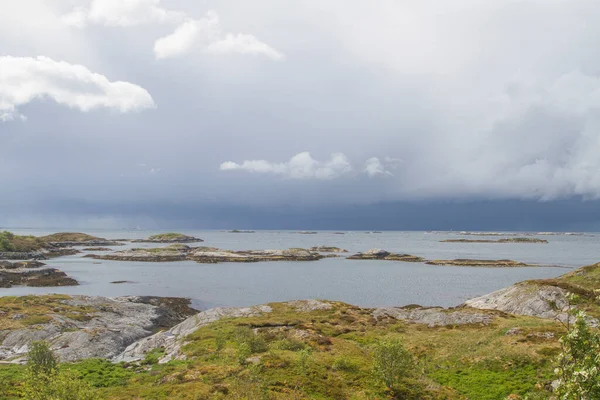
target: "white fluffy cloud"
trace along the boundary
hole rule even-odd
[[[0,121],[7,121],[25,117],[20,114],[18,108],[37,99],[50,99],[60,104],[85,112],[99,108],[112,108],[124,113],[149,108],[155,107],[155,103],[149,93],[141,87],[132,83],[119,81],[111,82],[104,76],[93,72],[81,65],[75,65],[62,61],[55,61],[50,58],[41,56],[35,58],[23,57],[1,56],[0,61]]]
[[[254,173],[264,173],[278,175],[288,178],[295,179],[310,179],[331,180],[352,172],[352,167],[346,156],[342,153],[333,153],[328,161],[322,162],[313,159],[309,152],[301,152],[292,157],[289,161],[282,163],[275,163],[264,160],[249,160],[245,161],[241,164],[229,161],[223,163],[219,166],[222,171],[241,170]]]
[[[365,161],[364,171],[368,176],[372,177],[382,175],[394,175],[390,171],[386,170],[386,168],[379,158],[373,157]]]
[[[160,0],[92,0],[88,8],[82,7],[76,7],[70,13],[63,15],[63,21],[68,25],[78,27],[83,27],[88,23],[100,24],[108,26],[133,26],[148,23],[162,23],[168,21],[176,21],[182,19],[184,14],[180,12],[172,11],[163,8],[159,6]]]
[[[208,11],[204,17],[198,20],[188,19],[178,26],[173,33],[157,40],[154,47],[154,52],[157,59],[169,58],[183,55],[191,51],[195,48],[201,49],[207,52],[217,54],[233,54],[260,55],[275,60],[282,60],[284,55],[251,35],[242,33],[235,34],[229,33],[223,35],[218,14],[213,11]]]

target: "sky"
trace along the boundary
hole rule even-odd
[[[277,0],[21,0],[0,2],[0,62],[0,226],[162,227],[284,229],[413,229],[600,230],[600,47],[600,2],[575,0],[382,0],[374,2],[347,0],[281,2]]]

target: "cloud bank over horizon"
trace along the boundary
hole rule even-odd
[[[386,0],[372,6],[356,0],[308,1],[292,4],[263,0],[250,3],[237,0],[194,2],[190,0],[22,0],[0,18],[0,185],[6,193],[0,200],[2,210],[15,210],[30,201],[30,210],[43,209],[45,204],[65,204],[63,213],[70,214],[69,201],[84,202],[116,213],[119,204],[166,204],[175,208],[185,202],[208,204],[227,202],[240,207],[268,206],[313,207],[372,205],[390,202],[450,201],[518,201],[561,204],[562,200],[593,201],[600,197],[600,54],[592,51],[600,34],[600,4],[581,0],[567,2],[454,0],[442,3],[431,0],[398,2]]]

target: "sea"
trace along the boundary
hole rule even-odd
[[[468,236],[458,232],[404,232],[398,231],[364,232],[315,231],[311,233],[300,233],[296,231],[256,231],[252,233],[234,233],[216,230],[178,230],[182,233],[203,239],[201,245],[234,250],[304,248],[323,245],[340,247],[348,250],[350,254],[376,248],[434,259],[472,258],[477,259],[511,259],[541,266],[518,268],[485,268],[440,266],[379,260],[349,260],[341,257],[309,262],[272,262],[201,264],[191,261],[158,263],[109,261],[84,258],[85,253],[46,260],[47,265],[60,269],[80,282],[80,286],[39,288],[29,287],[0,288],[1,296],[54,293],[107,296],[138,295],[188,297],[198,309],[227,306],[245,306],[298,299],[323,299],[339,301],[365,307],[401,306],[412,304],[449,307],[461,305],[467,299],[486,294],[523,280],[557,277],[579,267],[600,261],[600,234],[527,233],[528,237],[536,237],[548,240],[549,244],[513,243],[443,243],[443,239],[496,239],[526,235],[523,233],[497,233],[491,236]],[[86,230],[85,233],[109,239],[141,239],[162,231],[138,230]],[[60,230],[12,229],[15,234],[39,236],[54,233]],[[141,243],[128,243],[124,246],[113,246],[114,251],[132,247],[155,247],[160,245]],[[116,285],[112,281],[130,281]]]

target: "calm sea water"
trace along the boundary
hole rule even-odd
[[[20,295],[38,293],[57,293],[111,296],[128,295],[176,296],[192,298],[198,308],[218,306],[240,306],[295,299],[317,298],[342,301],[362,306],[387,306],[413,304],[455,306],[470,298],[502,288],[522,280],[555,277],[575,268],[600,261],[599,233],[586,236],[537,236],[549,240],[549,244],[479,244],[439,243],[442,239],[464,237],[454,233],[396,232],[387,231],[382,233],[351,232],[341,235],[321,230],[316,234],[300,234],[290,231],[257,231],[253,234],[204,231],[180,231],[204,239],[203,245],[235,250],[250,249],[276,249],[322,245],[343,247],[351,252],[365,251],[372,248],[381,248],[389,251],[413,254],[430,259],[474,258],[489,259],[507,258],[525,262],[562,266],[556,267],[513,268],[483,268],[431,266],[420,263],[407,263],[388,261],[347,260],[343,258],[333,258],[312,262],[281,262],[202,264],[191,262],[151,263],[137,262],[98,261],[80,257],[85,254],[51,259],[48,264],[65,272],[79,281],[81,286],[50,288],[15,287],[0,290],[0,295]],[[125,238],[129,239],[144,238],[159,231],[124,231],[90,230],[85,232],[110,239]],[[56,232],[26,229],[11,229],[14,233],[40,235]],[[110,284],[115,280],[126,280],[134,283]],[[135,247],[151,247],[151,245],[136,243]],[[129,244],[114,249],[123,249],[135,245]]]

